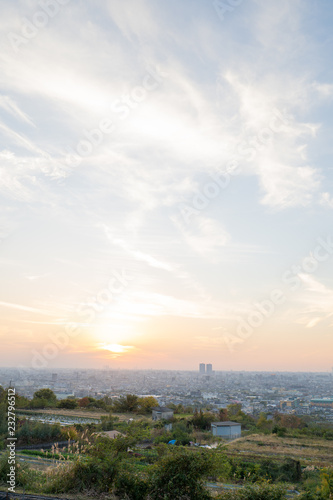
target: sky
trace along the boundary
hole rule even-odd
[[[333,226],[332,114],[333,82],[333,3],[329,0],[208,0],[118,0],[2,0],[0,31],[0,323],[1,365],[35,368],[117,368],[197,370],[199,363],[212,363],[215,370],[330,371],[333,364]]]

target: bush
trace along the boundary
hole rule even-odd
[[[69,463],[59,467],[50,473],[50,481],[46,488],[46,493],[58,493],[81,492],[87,490],[93,490],[97,492],[108,492],[112,487],[118,471],[118,464],[114,457],[110,457],[102,461],[95,458],[91,458],[83,460],[79,459],[75,462]]]
[[[214,466],[210,455],[206,453],[200,453],[196,451],[191,453],[181,449],[176,449],[161,459],[152,469],[150,496],[151,500],[173,500],[183,498],[193,500],[210,500],[211,496],[204,486],[203,479],[213,470]]]
[[[6,483],[7,481],[7,474],[9,474],[10,470],[10,464],[9,466],[8,461],[9,453],[7,452],[0,457],[0,484],[1,482]]]
[[[76,400],[74,399],[63,399],[65,400],[61,400],[57,405],[58,408],[70,409],[74,409],[78,407],[78,404]]]
[[[127,498],[130,500],[143,500],[147,497],[149,490],[149,485],[148,481],[144,479],[139,475],[134,473],[123,472],[118,475],[116,480],[115,487],[115,493],[121,498]]]
[[[280,486],[272,485],[268,484],[248,486],[239,490],[230,492],[226,492],[218,496],[216,500],[281,500],[285,500],[286,496],[286,489]]]

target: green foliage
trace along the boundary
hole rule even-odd
[[[28,406],[33,409],[40,409],[50,407],[55,407],[57,403],[57,399],[56,396],[52,390],[47,388],[44,388],[39,390],[34,393],[33,398],[26,406]]]
[[[57,400],[55,393],[50,389],[48,388],[44,388],[35,392],[33,396],[34,400],[36,397],[36,399],[41,398],[39,399],[44,399],[50,402],[54,402],[54,404]]]
[[[108,492],[112,487],[118,471],[118,464],[117,459],[113,456],[109,456],[101,460],[94,458],[79,459],[74,462],[68,463],[55,469],[53,476],[45,489],[45,493],[52,493],[56,494],[60,493],[81,492],[87,490],[94,490],[97,492]]]
[[[333,470],[329,469],[323,469],[320,474],[321,484],[318,490],[318,492],[321,496],[324,500],[325,499],[333,498]]]
[[[185,422],[181,421],[174,424],[173,425],[172,434],[171,432],[172,438],[170,439],[176,439],[177,443],[177,444],[184,445],[188,445],[191,440],[191,435],[192,429],[187,426]]]
[[[272,428],[272,421],[268,421],[265,413],[261,413],[258,420],[256,424],[259,429],[264,431],[267,430],[267,431]]]
[[[58,408],[73,409],[77,408],[78,404],[76,400],[67,398],[68,399],[61,400],[57,405]]]
[[[110,414],[109,416],[102,416],[101,418],[101,422],[100,426],[99,426],[101,430],[106,431],[114,430],[115,424],[119,421],[119,417],[115,417]]]
[[[242,406],[240,403],[235,403],[227,406],[227,410],[228,416],[229,418],[233,418],[240,415]]]
[[[122,471],[118,476],[115,483],[115,493],[121,498],[127,498],[130,500],[144,500],[147,496],[149,492],[149,485],[148,481],[139,474],[134,472]]]
[[[212,498],[204,486],[203,478],[209,474],[213,469],[213,463],[209,454],[196,452],[191,453],[181,449],[175,449],[172,453],[165,455],[152,469],[150,491],[150,498],[153,500],[173,500],[183,498],[193,500],[208,500]]]
[[[190,422],[194,427],[194,428],[202,430],[210,430],[211,428],[211,423],[216,420],[216,417],[211,413],[203,413],[201,409],[199,412],[196,409],[193,416],[190,421]]]
[[[90,448],[88,452],[91,456],[95,457],[102,460],[107,459],[109,455],[113,455],[117,456],[126,453],[128,448],[130,448],[136,444],[136,439],[132,437],[125,437],[119,436],[114,439],[109,439],[108,437],[98,436],[96,439],[94,444]]]
[[[151,423],[150,423],[146,421],[133,421],[124,429],[127,435],[133,438],[137,441],[149,439],[151,438]]]
[[[7,474],[9,474],[10,470],[10,466],[8,462],[9,453],[7,452],[0,456],[0,483],[6,483],[7,479]]]
[[[0,435],[2,434],[6,434],[8,425],[7,424],[7,406],[5,402],[4,402],[0,404]]]
[[[138,407],[139,405],[138,412],[141,414],[150,414],[152,408],[158,406],[158,401],[153,397],[151,396],[147,396],[149,397],[143,397],[138,399]]]
[[[273,435],[274,434],[277,434],[278,437],[284,437],[286,434],[287,433],[287,429],[284,427],[280,427],[279,425],[275,425],[272,430]]]
[[[60,440],[62,436],[62,432],[61,428],[59,424],[53,424],[51,425],[39,422],[30,422],[26,420],[17,430],[16,435],[17,439],[20,444],[30,444],[43,443],[55,441]]]
[[[269,483],[265,483],[260,485],[251,485],[244,488],[233,491],[223,493],[217,497],[217,500],[270,500],[285,500],[286,490],[284,487],[277,485],[270,485]]]
[[[24,455],[41,457],[42,458],[56,459],[57,460],[63,458],[70,460],[76,458],[75,454],[62,451],[60,452],[62,453],[53,453],[55,452],[44,450],[46,451],[36,450],[23,450],[19,452]]]
[[[137,412],[139,407],[139,400],[138,396],[132,394],[128,394],[128,395],[121,397],[117,400],[114,403],[114,411],[119,413],[126,412]]]
[[[301,429],[307,426],[307,425],[301,418],[296,415],[290,414],[282,414],[276,413],[274,417],[274,421],[279,427],[283,427],[289,429]]]

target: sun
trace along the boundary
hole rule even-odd
[[[105,344],[101,346],[101,349],[107,350],[113,353],[121,354],[125,353],[134,348],[134,346],[126,346],[118,344]]]

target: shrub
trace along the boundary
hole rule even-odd
[[[94,490],[97,492],[108,492],[112,487],[118,471],[118,462],[112,457],[102,460],[91,458],[83,460],[79,459],[74,462],[68,463],[59,467],[50,473],[50,481],[46,488],[46,493],[56,493],[81,492],[87,490]]]
[[[190,453],[180,449],[175,449],[173,452],[163,457],[152,469],[150,496],[151,500],[173,500],[183,498],[193,500],[210,500],[211,496],[204,486],[203,479],[206,476],[213,470],[214,466],[209,454],[196,452]]]
[[[147,497],[149,490],[149,485],[148,481],[144,479],[139,475],[134,473],[123,472],[118,475],[116,480],[115,487],[115,493],[121,498],[127,498],[130,500],[143,500]]]
[[[226,492],[222,494],[217,497],[218,500],[281,500],[285,500],[286,489],[280,486],[275,485],[271,485],[267,483],[260,485],[254,485],[248,486],[239,490],[230,492]]]

